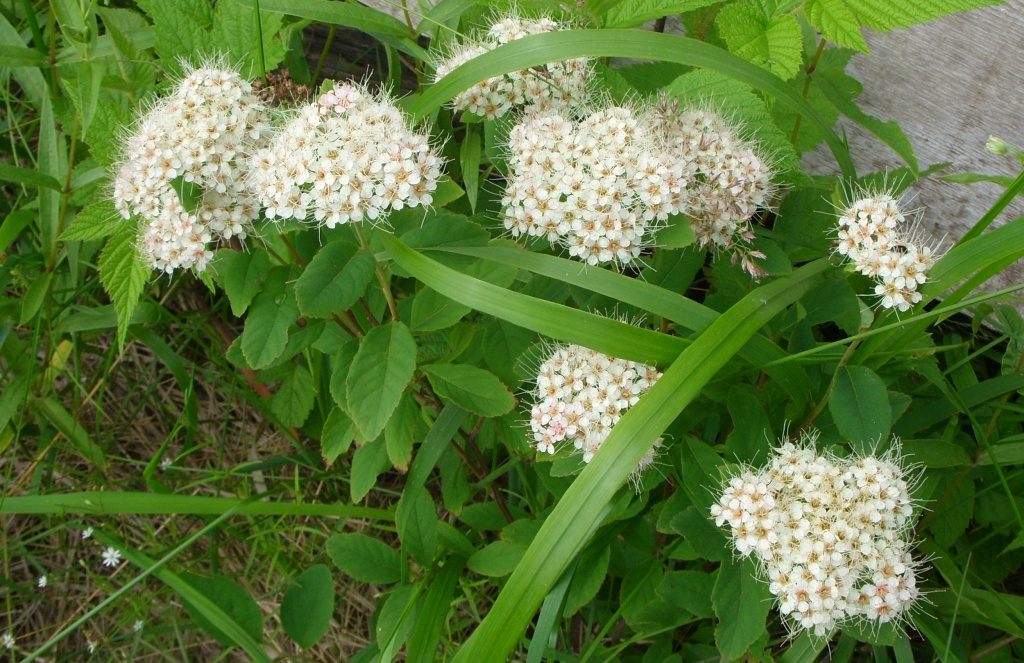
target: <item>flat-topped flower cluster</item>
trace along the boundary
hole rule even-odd
[[[588,81],[591,76],[590,60],[581,58],[551,63],[530,69],[512,72],[482,81],[459,93],[451,102],[456,110],[465,111],[490,119],[503,116],[514,108],[528,106],[541,110],[574,107],[586,102],[589,94]],[[440,80],[459,66],[506,43],[531,35],[559,31],[564,26],[549,18],[529,19],[511,15],[497,20],[479,40],[460,45],[436,65],[435,80]]]
[[[554,454],[557,446],[568,442],[582,454],[583,462],[590,462],[626,410],[637,403],[639,399],[662,375],[655,367],[613,357],[579,345],[556,345],[538,370],[530,423],[536,447],[539,451]],[[639,469],[644,469],[652,463],[654,453],[652,448],[641,462]]]
[[[249,183],[268,219],[305,219],[309,216],[327,227],[365,220],[376,221],[392,210],[430,204],[440,176],[442,161],[431,149],[427,136],[410,130],[404,115],[385,94],[371,94],[366,88],[343,82],[321,95],[315,102],[301,107],[275,133],[269,145],[256,153]]]
[[[879,193],[860,198],[849,205],[839,217],[837,252],[848,259],[857,271],[876,280],[875,294],[881,297],[879,304],[884,308],[894,308],[904,313],[923,299],[919,287],[927,282],[927,275],[937,258],[933,248],[924,244],[916,235],[913,222],[907,229],[907,220],[900,208],[898,200],[886,193]]]
[[[743,556],[754,556],[783,617],[793,629],[807,629],[817,636],[826,636],[833,628],[858,620],[880,623],[903,619],[921,595],[917,587],[918,563],[912,558],[912,529],[915,519],[908,469],[899,463],[897,442],[889,453],[880,458],[872,455],[842,459],[816,452],[813,436],[805,436],[799,444],[785,443],[777,448],[768,466],[758,470],[748,468],[729,479],[711,513],[719,526],[727,526],[736,551]]]
[[[212,256],[212,247],[221,240],[236,237],[244,238],[259,211],[255,199],[243,186],[249,169],[249,156],[268,134],[264,107],[248,83],[236,71],[214,64],[190,69],[170,94],[156,102],[139,120],[132,135],[124,142],[122,159],[113,182],[114,205],[126,220],[136,215],[141,221],[140,250],[153,267],[169,273],[178,268],[203,270]],[[198,204],[182,201],[178,192],[183,182],[200,189]]]

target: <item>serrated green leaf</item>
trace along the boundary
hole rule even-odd
[[[396,506],[396,523],[400,540],[404,551],[422,565],[428,565],[433,562],[437,539],[437,516],[433,499],[425,488],[416,486],[408,486]]]
[[[322,453],[325,463],[329,466],[333,464],[338,457],[348,451],[356,434],[356,429],[347,413],[339,407],[333,407],[325,422],[321,435]]]
[[[244,314],[254,298],[262,289],[271,267],[269,255],[265,250],[255,249],[251,251],[238,251],[224,250],[218,251],[211,265],[216,279],[227,295],[233,314],[238,317]]]
[[[347,242],[335,241],[327,244],[321,248],[310,262],[298,280],[295,287],[299,307],[303,314],[310,317],[326,318],[349,309],[358,301],[373,277],[376,263],[371,253]]]
[[[241,349],[250,366],[257,370],[270,366],[284,351],[288,345],[289,329],[298,319],[299,313],[294,297],[293,284],[288,282],[289,269],[284,266],[273,268],[268,275],[263,290],[256,295],[249,311],[241,337]]]
[[[125,220],[116,210],[112,201],[106,199],[102,199],[87,206],[77,213],[71,223],[61,236],[62,241],[83,241],[99,239],[112,235],[123,225],[131,225],[130,221]]]
[[[805,12],[812,25],[826,38],[838,45],[851,48],[861,52],[868,53],[869,49],[860,29],[861,25],[858,19],[843,0],[808,0],[805,6]]]
[[[289,376],[281,384],[271,401],[271,411],[284,426],[296,428],[302,425],[306,420],[314,405],[316,394],[315,386],[311,375],[305,366],[294,364]]]
[[[181,577],[192,587],[219,608],[240,627],[256,642],[262,641],[262,631],[263,621],[261,611],[247,591],[234,581],[222,576],[206,577],[184,572]],[[208,634],[219,642],[230,646],[238,643],[217,626],[205,613],[183,596],[186,609],[192,617]]]
[[[149,276],[150,269],[143,261],[136,248],[136,229],[133,224],[125,223],[111,235],[100,255],[98,266],[101,282],[109,295],[117,315],[118,329],[117,333],[118,347],[123,348],[132,314],[139,302]]]
[[[212,24],[213,16],[212,5],[206,0],[182,0],[172,3],[161,0],[139,0],[138,5],[153,21],[155,40],[154,49],[161,60],[164,67],[176,72],[180,70],[179,58],[193,58],[198,54],[209,54],[210,43],[208,39],[207,31]]]
[[[499,416],[508,412],[515,406],[515,399],[506,386],[493,374],[483,369],[464,364],[435,364],[422,367],[435,391],[440,396],[471,412],[484,416]]]
[[[330,571],[326,565],[317,564],[310,567],[294,580],[285,592],[281,602],[280,613],[282,627],[292,640],[305,649],[311,647],[325,635],[330,625],[335,603],[334,586]]]
[[[335,403],[348,413],[348,395],[346,383],[353,359],[359,348],[359,341],[355,339],[349,339],[338,351],[332,359],[331,366],[330,390]]]
[[[892,426],[892,412],[885,384],[874,371],[864,366],[841,366],[837,371],[832,391],[829,397],[829,409],[838,430],[858,451],[869,453],[877,443],[886,441]]]
[[[715,0],[627,0],[617,3],[610,7],[604,14],[602,18],[602,26],[608,28],[625,28],[640,25],[654,19],[690,11],[715,4]]]
[[[774,73],[784,80],[789,80],[799,71],[803,56],[803,42],[801,28],[796,18],[788,14],[769,16],[762,10],[751,5],[736,3],[725,6],[720,10],[716,22],[719,33],[733,53]]]
[[[327,542],[327,552],[334,563],[340,570],[358,581],[379,584],[389,584],[400,580],[401,564],[398,553],[381,541],[362,534],[351,533],[333,535]]]
[[[361,341],[346,379],[346,388],[349,413],[365,439],[374,439],[382,432],[393,411],[397,406],[406,387],[414,375],[416,359],[416,344],[408,328],[402,322],[391,322],[372,329]]]
[[[766,584],[756,577],[756,569],[750,557],[736,562],[728,557],[721,564],[712,594],[712,603],[715,614],[719,620],[715,633],[716,644],[723,657],[732,660],[739,659],[764,632],[767,616],[771,606],[771,597]]]
[[[941,496],[945,498],[943,503],[934,507],[936,509],[928,524],[929,528],[940,546],[949,547],[963,534],[969,525],[974,513],[975,491],[974,480],[968,477],[962,477],[954,470],[942,475],[938,482],[940,490],[936,492],[936,497]]]
[[[284,46],[279,39],[273,39],[281,29],[283,17],[281,13],[274,13],[264,10],[261,4],[259,31],[257,27],[253,7],[234,2],[217,2],[210,31],[209,43],[216,44],[221,51],[227,53],[232,62],[240,63],[243,77],[251,78],[261,75],[260,66],[261,58],[263,71],[270,71],[276,68],[284,57],[285,51]],[[259,44],[262,33],[263,45]]]

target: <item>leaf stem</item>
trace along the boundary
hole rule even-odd
[[[811,78],[823,53],[827,41],[823,36],[819,41],[816,51],[808,65],[805,74],[805,81],[802,96],[804,100],[808,100],[812,78]],[[803,114],[797,114],[794,127],[791,143],[795,146],[798,138],[803,118]]]
[[[375,272],[383,293],[388,305],[393,321],[399,321],[399,317],[396,304],[388,282],[387,277],[381,265],[377,260],[369,246],[359,223],[353,223],[352,226],[362,248],[370,252],[374,258]]]

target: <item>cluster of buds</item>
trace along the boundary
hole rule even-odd
[[[371,93],[361,86],[342,82],[313,102],[296,110],[275,133],[269,144],[255,155],[247,184],[265,210],[267,219],[295,219],[301,221],[311,217],[319,224],[332,228],[338,224],[378,220],[392,210],[431,204],[443,161],[432,151],[427,137],[409,129],[404,115],[386,95]]]
[[[569,441],[587,464],[591,461],[625,411],[637,403],[639,399],[662,375],[655,367],[631,361],[615,358],[579,345],[556,345],[549,357],[539,366],[530,423],[537,451],[554,454],[557,447]],[[640,472],[653,465],[660,440],[644,455],[633,475],[633,481],[637,480]]]
[[[857,271],[876,280],[875,294],[881,296],[880,305],[884,308],[894,308],[904,313],[923,299],[918,287],[927,281],[927,274],[937,259],[933,248],[922,243],[916,236],[914,223],[906,230],[906,219],[899,207],[899,201],[889,194],[881,193],[861,198],[849,205],[839,217],[837,251],[851,262]]]
[[[609,107],[576,122],[554,112],[530,114],[509,133],[509,163],[512,174],[503,197],[504,225],[513,237],[543,237],[566,248],[571,255],[590,264],[609,263],[625,264],[639,258],[652,231],[672,214],[682,211],[688,197],[687,184],[691,177],[688,165],[659,149],[645,122],[627,107]]]
[[[139,120],[134,131],[124,142],[112,192],[116,208],[126,220],[136,216],[141,222],[140,250],[153,267],[169,273],[178,268],[204,270],[213,253],[211,249],[218,241],[235,237],[244,238],[259,211],[255,200],[244,188],[251,154],[266,136],[265,110],[252,88],[236,71],[216,63],[190,69],[171,94],[157,101]],[[197,200],[182,200],[177,191],[187,188],[198,190]]]
[[[813,436],[805,436],[799,444],[785,443],[777,449],[769,465],[759,470],[748,468],[729,479],[711,513],[719,527],[728,525],[732,541],[740,556],[754,556],[773,596],[777,597],[779,610],[791,628],[808,630],[817,636],[827,635],[834,628],[861,619],[876,624],[902,620],[921,595],[917,587],[918,563],[912,558],[912,529],[915,519],[908,469],[900,464],[898,443],[894,441],[893,450],[881,458],[871,455],[840,459],[815,452]]]
[[[543,110],[575,106],[586,101],[588,94],[587,83],[591,73],[588,59],[573,59],[547,64],[527,70],[513,72],[479,82],[456,96],[452,103],[454,108],[491,119],[502,116],[514,108],[528,106]],[[558,22],[545,18],[531,20],[512,15],[497,21],[478,42],[463,44],[436,65],[435,80],[439,80],[461,65],[503,44],[530,35],[563,30]]]
[[[754,238],[750,222],[759,211],[768,207],[775,192],[772,182],[773,168],[757,151],[753,144],[741,138],[737,129],[715,112],[708,109],[692,108],[680,109],[677,101],[664,100],[650,113],[654,131],[674,158],[690,165],[693,176],[689,189],[685,213],[689,216],[694,233],[701,247],[730,250],[734,260],[741,259],[744,269],[757,277],[764,273],[752,258],[765,258],[763,254],[750,248],[749,244]]]

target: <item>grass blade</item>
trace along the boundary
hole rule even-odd
[[[510,72],[527,69],[547,63],[582,57],[621,57],[670,62],[710,69],[744,82],[796,110],[821,130],[846,179],[856,179],[856,172],[846,144],[834,132],[831,125],[821,117],[803,97],[778,77],[716,46],[686,37],[639,30],[613,29],[609,30],[572,30],[533,35],[515,40],[474,58],[456,69],[430,88],[408,108],[417,120],[431,114],[460,92],[481,81]]]
[[[512,652],[542,601],[600,523],[605,508],[644,454],[683,409],[697,397],[703,387],[757,330],[807,291],[816,276],[829,267],[827,262],[819,261],[799,269],[790,276],[755,289],[725,313],[685,350],[650,390],[616,425],[596,456],[571,485],[545,522],[483,622],[454,658],[456,663],[484,660],[503,660]]]

